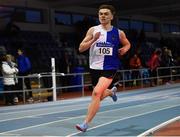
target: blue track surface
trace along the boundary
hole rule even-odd
[[[118,92],[118,100],[115,104],[109,97],[102,102],[100,110],[91,124],[87,132],[85,133],[78,132],[75,128],[75,124],[82,122],[85,116],[87,109],[87,107],[90,101],[90,97],[53,102],[35,104],[27,105],[23,105],[4,107],[0,107],[0,136],[64,136],[137,136],[151,128],[152,128],[175,117],[180,116],[180,84],[173,84],[175,85],[162,86],[153,88],[149,88],[127,92]]]

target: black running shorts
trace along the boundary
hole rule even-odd
[[[113,78],[114,78],[115,75],[117,71],[115,70],[98,70],[90,69],[91,76],[92,80],[92,85],[95,86],[97,85],[95,84],[97,84],[100,77]]]

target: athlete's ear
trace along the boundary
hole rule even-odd
[[[114,18],[114,16],[112,14],[111,20],[115,19]]]

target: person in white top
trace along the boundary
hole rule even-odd
[[[18,72],[18,70],[15,66],[11,59],[11,55],[5,55],[2,60],[2,67],[1,65],[2,69],[3,81],[4,87],[4,91],[7,91],[7,93],[5,93],[6,104],[8,105],[11,104],[17,103],[17,100],[16,93],[12,93],[11,91],[13,91],[15,87],[16,82],[16,78],[15,77]]]
[[[100,25],[94,26],[90,28],[89,29],[85,37],[80,44],[79,49],[80,52],[83,52],[89,49],[89,62],[90,70],[92,78],[92,83],[94,87],[92,95],[92,100],[88,108],[88,111],[85,119],[83,123],[81,124],[77,124],[76,127],[79,130],[84,132],[88,129],[88,125],[92,120],[96,114],[99,109],[100,105],[100,101],[109,96],[112,97],[113,101],[117,100],[116,92],[117,88],[114,86],[113,88],[109,89],[110,85],[112,84],[113,78],[115,75],[120,66],[120,61],[119,56],[123,56],[130,48],[130,43],[126,37],[125,33],[121,30],[118,29],[111,25],[111,21],[113,20],[115,14],[115,10],[113,6],[111,5],[102,5],[99,7],[99,11],[98,13],[99,17]]]

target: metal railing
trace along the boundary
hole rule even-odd
[[[26,76],[17,76],[18,79],[22,79],[22,82],[23,88],[21,89],[10,91],[3,91],[3,88],[0,92],[0,94],[5,94],[10,92],[14,93],[22,93],[23,95],[23,103],[26,103],[26,94],[30,91],[39,95],[39,98],[41,98],[41,93],[45,91],[52,94],[49,95],[52,96],[52,100],[55,101],[57,100],[57,95],[61,96],[63,92],[69,93],[70,92],[75,92],[79,91],[81,93],[81,97],[85,95],[85,87],[92,87],[90,75],[90,73],[72,73],[68,74],[52,72],[43,72],[45,73],[33,74]],[[159,67],[157,70],[157,77],[151,77],[149,71],[149,69],[145,68],[139,69],[123,70],[119,70],[115,78],[116,80],[116,84],[119,84],[122,90],[130,89],[133,87],[141,88],[145,87],[150,86],[152,79],[156,79],[157,81],[157,86],[165,83],[166,81],[164,80],[179,82],[180,78],[180,66],[174,66],[172,67]],[[29,78],[31,82],[32,86],[32,88],[31,89],[27,89],[25,85],[25,79],[26,79]],[[4,77],[0,77],[1,81]],[[33,87],[33,82],[35,86],[36,85],[37,86]],[[164,83],[162,82],[165,81]]]

